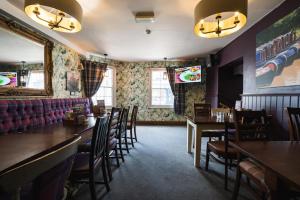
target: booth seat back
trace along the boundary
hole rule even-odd
[[[73,109],[71,108],[73,107],[79,104],[80,104],[84,105],[85,111],[86,114],[90,113],[90,106],[89,99],[85,98],[71,98],[69,99],[44,99],[42,100],[44,105],[45,119],[46,124],[49,125],[57,123],[62,122],[63,119],[66,111]]]
[[[31,128],[38,127],[45,125],[43,102],[40,100],[0,100],[0,134],[3,134],[11,132],[22,132],[27,130]]]

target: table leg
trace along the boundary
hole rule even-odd
[[[192,139],[192,127],[190,123],[188,121],[187,124],[187,152],[190,153],[191,153],[191,149]]]
[[[201,142],[202,132],[199,126],[196,125],[195,128],[195,138],[194,136],[195,140],[195,144],[194,157],[194,166],[196,167],[200,167],[201,153]]]

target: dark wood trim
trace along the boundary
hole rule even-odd
[[[149,125],[149,126],[153,125],[157,125],[172,126],[184,126],[186,125],[186,121],[137,121],[137,125],[147,125],[145,126]]]
[[[0,14],[0,27],[15,33],[44,46],[44,73],[45,89],[38,89],[22,88],[18,87],[14,88],[10,88],[0,87],[0,96],[53,96],[52,81],[53,70],[52,55],[53,46],[54,46],[53,42],[49,40],[43,36],[33,29],[31,29],[23,25],[17,20],[4,15],[5,14]]]

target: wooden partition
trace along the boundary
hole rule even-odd
[[[300,94],[296,94],[242,94],[242,104],[243,108],[255,110],[260,110],[265,109],[267,113],[272,115],[272,126],[274,133],[274,139],[288,139],[288,117],[285,107],[299,107],[300,103]]]

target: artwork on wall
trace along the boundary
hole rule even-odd
[[[73,71],[70,71],[66,72],[67,87],[66,88],[69,92],[70,90],[70,94],[75,94],[75,92],[79,92],[80,91],[79,87],[80,83],[80,73],[77,73]]]
[[[257,88],[267,88],[274,87],[293,86],[300,85],[300,7],[295,10],[286,16],[279,20],[269,27],[261,32],[256,36],[256,84]]]

